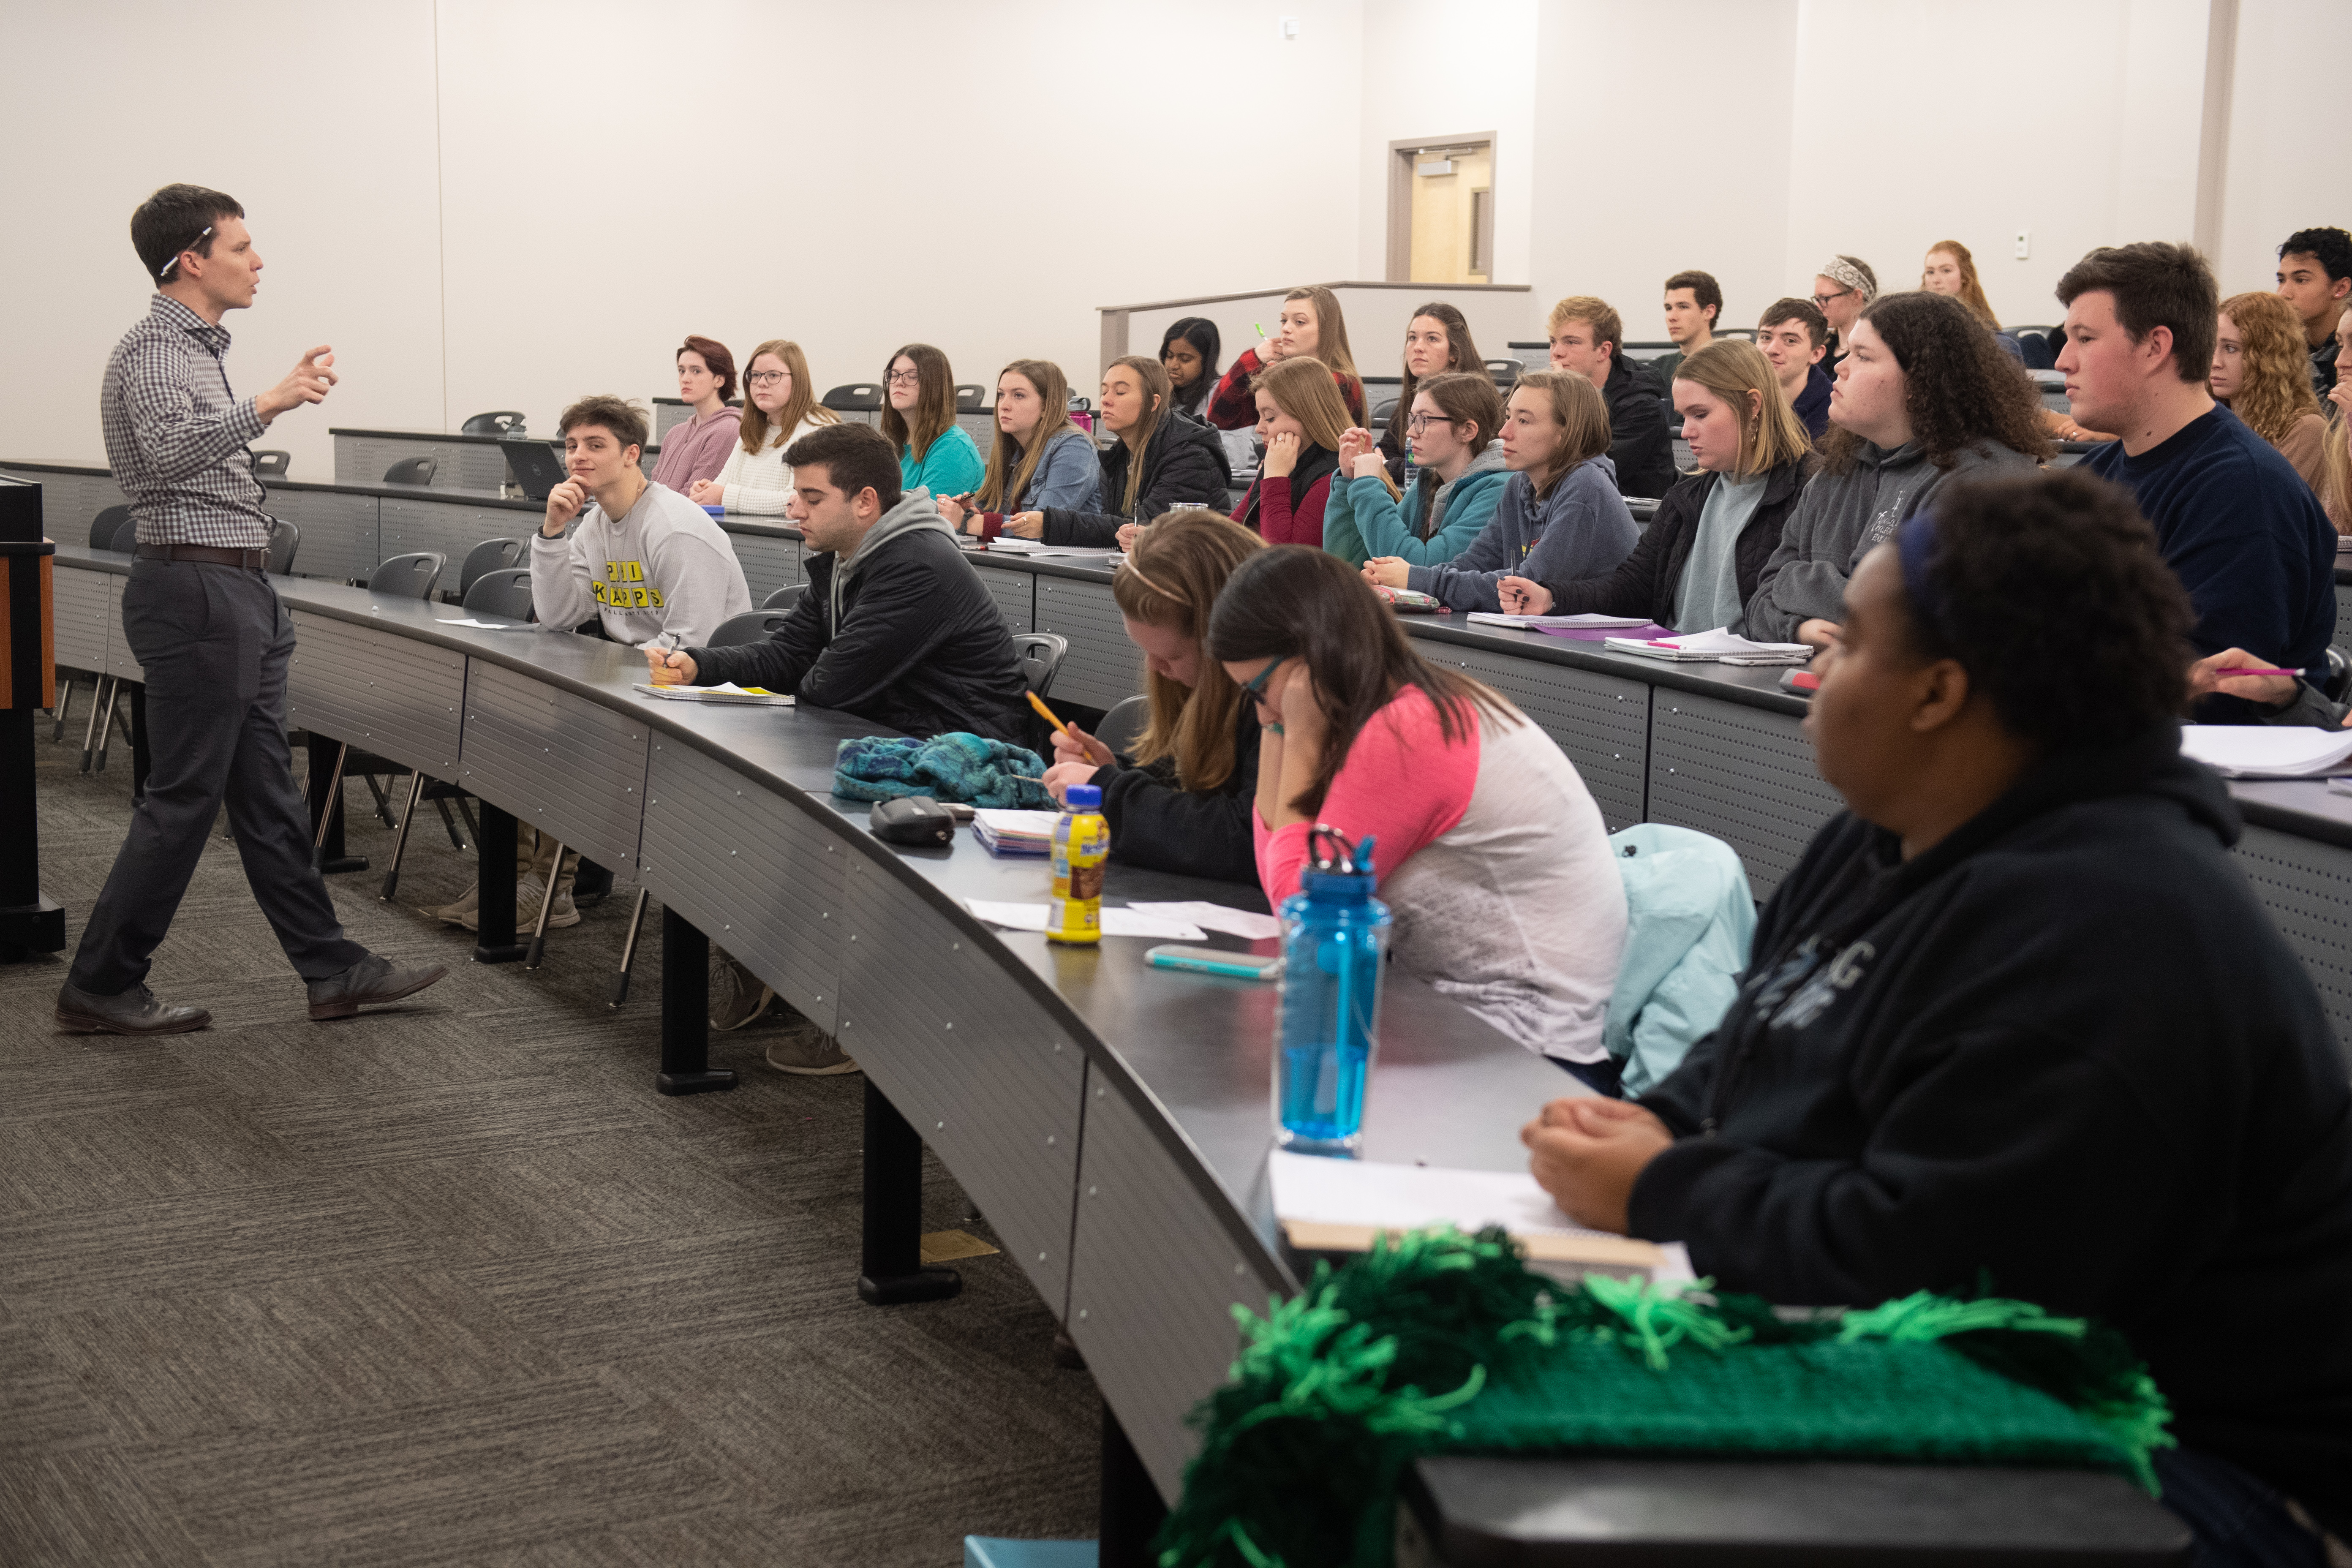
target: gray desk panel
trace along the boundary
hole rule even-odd
[[[1069,653],[1053,686],[1052,694],[1075,703],[1104,709],[1142,690],[1143,656],[1125,636],[1123,618],[1108,583],[1036,574],[1035,627],[1068,637]]]
[[[839,843],[834,827],[717,759],[673,738],[656,738],[648,773],[640,873],[647,887],[818,1025],[833,1032],[838,1016],[840,957],[847,925],[843,899],[844,867],[851,853]]]
[[[1843,801],[1815,772],[1812,749],[1796,717],[1659,687],[1653,695],[1647,818],[1655,822],[1693,827],[1725,839],[1739,852],[1759,901],[1769,896],[1826,820],[1843,807]]]
[[[467,675],[460,778],[467,788],[615,870],[634,868],[637,860],[648,755],[648,728],[636,715],[578,700],[552,684],[478,659]]]
[[[508,538],[528,539],[534,525],[530,513],[483,506],[386,497],[380,501],[380,560],[427,550],[444,553],[448,558],[436,592],[455,595],[457,587],[458,572],[468,551],[487,540]]]
[[[994,600],[1009,629],[1016,635],[1035,629],[1035,590],[1038,579],[1033,573],[999,569],[978,569],[978,574]],[[1057,689],[1063,677],[1057,675]],[[1071,652],[1075,660],[1076,647]]]
[[[1183,1416],[1224,1381],[1239,1342],[1229,1310],[1237,1302],[1263,1314],[1274,1288],[1253,1273],[1189,1176],[1149,1127],[1141,1112],[1099,1074],[1090,1072],[1067,1327],[1087,1361],[1088,1368],[1165,1499],[1173,1500],[1198,1443]]]
[[[2332,644],[2337,649],[2352,657],[2352,585],[2338,582],[2335,586],[2336,615]]]
[[[106,577],[107,611],[106,616],[108,631],[103,668],[104,673],[136,682],[143,682],[143,672],[121,632],[121,595],[128,578],[127,574],[108,574]]]
[[[467,670],[464,655],[395,633],[379,632],[298,609],[292,612],[297,641],[289,670],[289,727],[318,732],[392,759],[432,776],[454,780],[457,773]]]
[[[375,496],[346,494],[324,489],[271,489],[265,504],[271,514],[297,525],[301,534],[292,568],[293,574],[338,580],[369,577],[379,562],[379,500]]]
[[[110,585],[120,579],[114,574],[85,570],[52,568],[54,660],[59,668],[99,672],[105,671],[108,643],[121,636],[112,629],[120,623],[114,617],[114,591]]]
[[[985,463],[997,429],[993,409],[984,409],[977,413],[961,412],[956,415],[956,424],[971,438]]]
[[[745,576],[754,609],[779,588],[805,581],[800,563],[800,542],[785,537],[730,532],[728,537]]]
[[[1055,1315],[1065,1312],[1085,1071],[1083,1051],[983,940],[961,931],[888,870],[856,855],[845,879],[851,939],[843,948],[843,1008],[838,1039],[956,1174]],[[1057,962],[1090,971],[1101,959],[1096,952],[1056,950]]]
[[[1646,683],[1425,639],[1414,645],[1426,658],[1449,663],[1501,691],[1536,721],[1569,756],[1601,810],[1610,832],[1643,821],[1651,691]]]
[[[428,435],[404,436],[337,434],[333,437],[336,484],[380,484],[392,465],[412,458],[430,456],[437,461],[432,485],[456,489],[497,490],[508,479],[504,457],[495,445],[435,439]]]
[[[2352,850],[2257,826],[2248,826],[2235,850],[2242,868],[2317,988],[2342,1051],[2352,1064]]]

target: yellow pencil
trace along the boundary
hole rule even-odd
[[[1034,692],[1030,692],[1025,694],[1029,702],[1038,714],[1056,730],[1070,734],[1074,741],[1077,739],[1076,733],[1064,721],[1060,720]]]

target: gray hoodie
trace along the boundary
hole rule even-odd
[[[899,535],[922,531],[940,531],[955,541],[958,532],[940,514],[928,489],[919,486],[903,492],[901,500],[883,514],[867,531],[854,552],[839,563],[831,578],[828,626],[838,632],[845,587],[860,571],[882,543]]]
[[[659,483],[648,483],[625,517],[612,519],[595,503],[589,504],[567,537],[549,539],[541,529],[533,530],[530,563],[534,608],[542,626],[569,630],[594,614],[609,639],[625,644],[676,648],[704,643],[722,621],[752,608],[746,580],[728,536],[703,509]]]
[[[1780,544],[1764,567],[1744,616],[1744,635],[1763,641],[1793,642],[1798,626],[1810,618],[1843,621],[1844,586],[1864,554],[1887,539],[1954,477],[2032,468],[2034,458],[1990,442],[1961,449],[1948,470],[1930,461],[1923,443],[1915,440],[1891,451],[1866,441],[1860,443],[1857,465],[1845,474],[1816,473],[1798,500]]]
[[[1616,486],[1614,462],[1604,454],[1583,461],[1559,480],[1547,497],[1537,499],[1528,473],[1514,473],[1506,485],[1493,518],[1465,552],[1449,563],[1409,567],[1407,587],[1428,593],[1457,611],[1499,611],[1498,582],[1506,575],[1517,575],[1541,582],[1569,582],[1610,573],[1630,554],[1640,533]]]

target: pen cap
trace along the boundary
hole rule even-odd
[[[1101,790],[1099,786],[1089,784],[1073,784],[1066,787],[1065,794],[1065,806],[1070,810],[1091,810],[1099,808],[1101,802]]]

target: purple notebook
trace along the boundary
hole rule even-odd
[[[1598,642],[1612,637],[1632,638],[1662,638],[1675,635],[1666,627],[1653,624],[1633,627],[1570,627],[1551,626],[1534,628],[1547,635],[1576,640]]]

